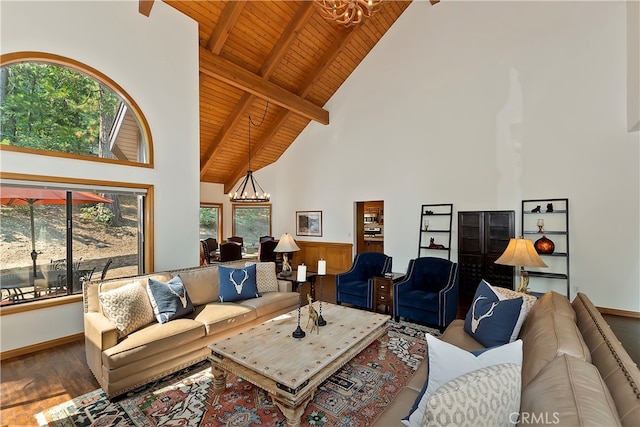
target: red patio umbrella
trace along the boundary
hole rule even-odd
[[[37,253],[35,247],[34,205],[41,205],[50,204],[63,205],[67,203],[67,190],[61,190],[0,186],[0,204],[13,206],[18,205],[29,205],[30,213],[30,221],[32,248],[31,256],[33,263],[33,280],[36,275],[36,263]],[[112,200],[97,195],[89,192],[77,191],[72,191],[72,204],[83,204],[112,203]]]

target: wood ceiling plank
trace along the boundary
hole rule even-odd
[[[282,34],[271,53],[261,68],[259,74],[264,77],[270,75],[280,61],[295,38],[297,38],[300,32],[304,27],[306,25],[314,10],[313,2],[305,2],[297,11],[290,23]]]
[[[304,97],[309,91],[315,79],[327,69],[345,46],[350,42],[353,37],[353,30],[347,30],[339,34],[334,41],[331,46],[317,63],[313,71],[307,75],[307,77],[301,86],[300,96]],[[254,153],[254,157],[259,157],[264,147],[281,129],[286,123],[291,116],[291,112],[283,109],[276,117],[268,130],[264,133],[255,146]],[[224,183],[224,192],[228,193],[247,170],[238,167],[234,172]]]
[[[217,152],[221,144],[221,142],[226,140],[248,112],[254,97],[251,93],[245,93],[241,98],[232,112],[228,116],[221,130],[216,136],[212,143],[210,143],[207,150],[201,157],[200,173],[201,177],[206,173],[206,171],[212,163],[217,157]]]
[[[206,158],[207,167],[201,171],[201,181],[223,183],[225,188],[235,184],[246,171],[247,148],[246,129],[242,125],[250,111],[253,118],[264,104],[256,99],[268,99],[272,104],[265,119],[266,127],[257,129],[251,133],[251,167],[256,170],[276,161],[308,124],[310,120],[328,122],[328,113],[322,107],[335,92],[411,2],[410,0],[385,1],[374,17],[351,29],[336,26],[312,12],[312,1],[266,1],[254,2],[243,0],[243,8],[235,0],[220,1],[163,0],[168,4],[198,22],[200,43],[203,48],[208,47],[219,55],[200,58],[200,127],[201,165]],[[346,35],[354,31],[363,33],[357,38],[348,37],[351,41],[344,41]],[[205,63],[215,68],[203,71]]]
[[[223,81],[228,84],[246,91],[296,113],[323,124],[329,124],[329,112],[318,106],[274,84],[269,82],[237,65],[200,47],[200,71],[207,75]]]
[[[231,1],[226,4],[218,21],[212,33],[204,47],[208,50],[216,54],[219,54],[231,31],[243,11],[246,1]]]
[[[306,24],[314,10],[312,2],[305,2],[297,10],[294,16],[284,31],[267,59],[259,71],[259,75],[264,78],[268,78],[298,35],[300,31]],[[201,168],[201,175],[212,164],[220,147],[224,145],[228,137],[228,133],[216,138],[211,148],[206,151],[204,155],[204,164]],[[254,101],[254,96],[243,97],[238,108],[238,112],[245,112]],[[230,122],[224,125],[223,130],[229,126],[236,126]]]

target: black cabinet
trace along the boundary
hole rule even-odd
[[[492,285],[513,289],[514,267],[494,264],[495,260],[500,257],[515,234],[515,211],[467,211],[458,213],[458,252],[460,297],[472,298],[480,281],[484,279]]]

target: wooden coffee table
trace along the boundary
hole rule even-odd
[[[274,404],[278,406],[286,418],[289,427],[300,426],[302,416],[307,405],[312,399],[319,385],[374,341],[380,338],[379,357],[386,357],[388,324],[390,316],[322,302],[322,315],[328,325],[319,328],[319,333],[311,332],[311,324],[307,328],[308,316],[308,307],[303,307],[300,323],[307,335],[299,340],[291,336],[297,326],[298,310],[293,311],[209,346],[212,352],[209,358],[214,378],[214,393],[221,393],[225,391],[227,373],[232,372],[268,392]],[[319,304],[316,300],[313,305],[319,312]]]

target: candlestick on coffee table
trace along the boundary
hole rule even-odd
[[[318,261],[317,273],[320,278],[320,289],[319,310],[319,314],[317,322],[318,326],[324,326],[328,323],[325,320],[322,315],[322,303],[323,281],[324,277],[326,274],[326,262],[323,258]]]
[[[306,265],[302,264],[298,266],[297,273],[297,287],[299,295],[298,313],[297,326],[296,330],[293,332],[292,336],[295,338],[301,338],[305,337],[306,333],[302,329],[300,324],[301,314],[301,306],[302,294],[300,288],[306,280]]]

